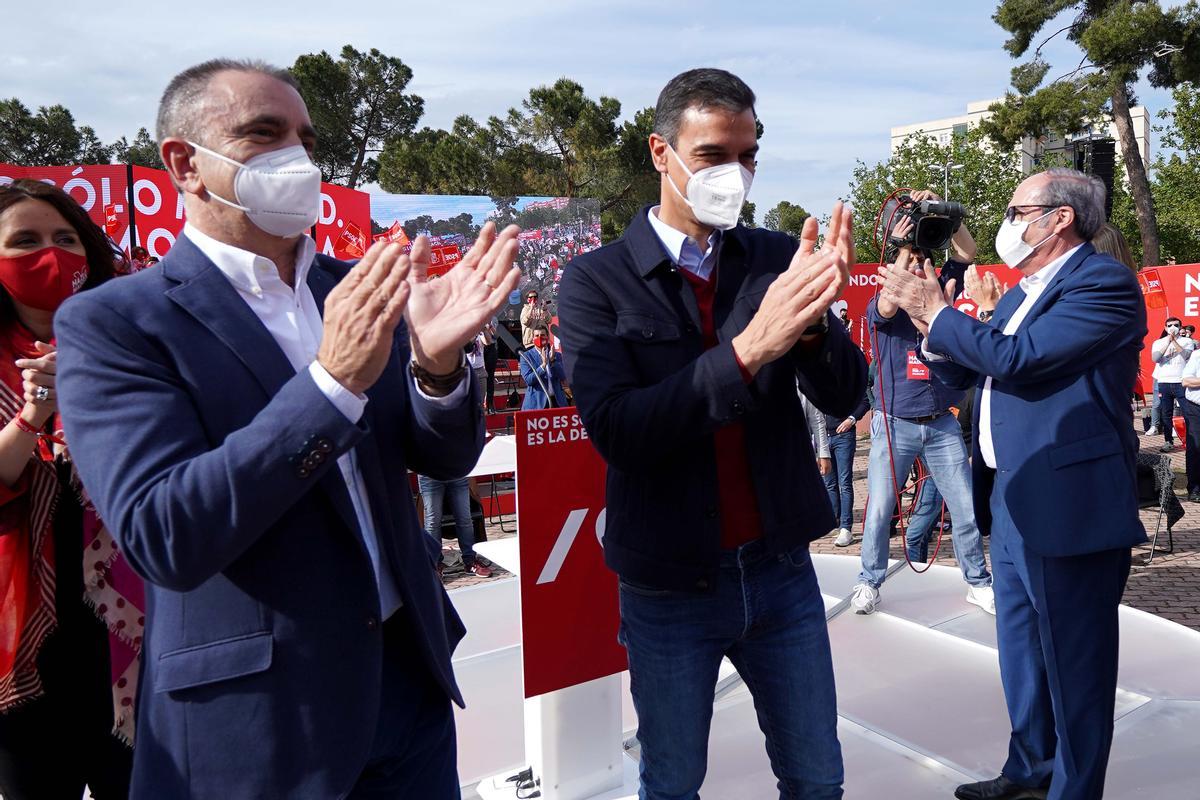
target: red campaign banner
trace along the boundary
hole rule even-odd
[[[516,413],[516,481],[525,695],[529,698],[621,672],[628,668],[625,650],[617,641],[619,614],[616,576],[604,564],[601,544],[605,518],[605,464],[590,442],[575,408]]]
[[[383,241],[393,243],[397,243],[404,247],[411,247],[410,241],[399,221],[395,221],[390,228],[382,233],[371,238],[373,242]]]
[[[840,299],[831,306],[835,316],[840,316],[840,312],[845,309],[850,320],[848,331],[852,339],[867,355],[868,359],[872,358],[871,333],[866,317],[868,306],[878,291],[880,282],[877,263],[853,265],[847,288]],[[998,265],[978,265],[979,274],[995,274],[1002,285],[1015,286],[1022,276],[1019,272],[1002,264]],[[974,314],[977,308],[971,298],[964,295],[954,304],[966,313]]]
[[[534,229],[536,230],[524,231],[518,234],[518,239],[523,241],[534,240],[541,240],[543,237],[541,229]]]
[[[117,203],[109,204],[104,207],[104,231],[111,237],[115,236],[119,229],[119,218],[117,208]]]
[[[1166,318],[1174,316],[1181,319],[1184,325],[1195,325],[1200,331],[1200,263],[1187,264],[1143,269],[1139,277],[1147,307],[1147,325],[1148,331],[1141,354],[1141,367],[1142,383],[1146,392],[1151,391],[1154,364],[1151,359],[1151,345],[1162,334]]]
[[[146,248],[150,255],[160,258],[164,257],[179,237],[185,223],[185,217],[182,197],[177,191],[165,171],[135,165],[132,169],[133,178],[134,220],[137,236],[137,243]]]
[[[364,192],[322,182],[320,212],[316,229],[317,252],[344,260],[361,258],[361,254],[352,256],[353,251],[365,251],[368,245],[366,233],[371,230],[370,196]],[[357,246],[350,242],[361,239]],[[350,237],[342,237],[349,231]]]
[[[458,245],[443,245],[431,247],[430,266],[426,274],[434,277],[443,275],[462,259],[461,250]]]
[[[114,206],[118,216],[117,232],[112,236],[124,250],[129,251],[127,195],[128,186],[126,166],[122,164],[114,165],[77,165],[54,167],[29,167],[0,163],[0,185],[6,185],[15,180],[25,178],[40,180],[63,189],[79,203],[97,225],[104,229],[106,221],[105,206]]]
[[[1138,276],[1139,281],[1145,301],[1148,310],[1164,308],[1167,306],[1167,298],[1157,269],[1144,269]]]
[[[365,254],[367,247],[367,238],[365,233],[355,222],[347,222],[339,237],[334,244],[334,251],[337,258],[343,260],[361,259]]]

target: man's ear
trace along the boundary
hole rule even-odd
[[[664,174],[667,172],[667,160],[669,156],[667,151],[668,143],[662,136],[657,133],[653,133],[649,136],[648,143],[652,162],[657,172]]]
[[[181,138],[168,136],[160,145],[160,157],[172,182],[181,193],[201,194],[204,190],[204,184],[194,163],[195,159],[194,148]]]

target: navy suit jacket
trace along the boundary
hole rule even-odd
[[[930,331],[928,349],[953,360],[930,363],[944,381],[958,389],[978,385],[973,415],[977,427],[985,377],[992,376],[991,427],[997,470],[986,467],[980,454],[978,433],[973,440],[974,509],[982,531],[991,529],[990,502],[1003,502],[1027,546],[1042,556],[1059,557],[1130,547],[1147,540],[1137,512],[1135,463],[1138,441],[1131,422],[1129,400],[1138,369],[1138,355],[1147,331],[1145,309],[1137,280],[1128,268],[1085,243],[1062,267],[1012,336],[1001,332],[1026,295],[1016,286],[999,302],[990,325],[951,310],[941,311]]]
[[[817,465],[797,386],[821,411],[845,418],[865,394],[866,359],[836,318],[828,313],[829,331],[814,347],[801,346],[762,368],[748,384],[742,376],[730,341],[750,323],[771,283],[787,268],[799,244],[787,234],[739,226],[724,233],[717,266],[713,312],[718,344],[706,350],[695,292],[674,266],[642,209],[619,241],[575,258],[565,269],[559,295],[560,334],[570,387],[591,440],[607,463],[607,522],[603,545],[607,564],[627,581],[657,587],[697,591],[713,590],[720,560],[720,516],[714,431],[733,422],[743,424],[745,445],[765,543],[778,555],[828,533],[835,521]]]
[[[407,368],[410,347],[403,325],[396,333],[392,355],[358,423],[351,423],[323,395],[305,369],[297,374],[272,337],[221,272],[187,238],[181,238],[158,268],[116,280],[66,301],[56,317],[60,406],[73,457],[92,500],[133,567],[147,582],[147,622],[142,654],[133,790],[134,797],[338,797],[349,791],[367,760],[378,718],[384,632],[375,578],[336,459],[355,447],[384,557],[390,565],[412,624],[411,658],[423,660],[446,695],[462,704],[449,659],[464,630],[436,575],[429,542],[415,516],[405,468],[446,480],[468,473],[482,448],[483,428],[474,380],[469,402],[442,409],[418,398]],[[319,307],[350,266],[318,255],[306,279]]]

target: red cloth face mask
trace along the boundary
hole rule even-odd
[[[21,256],[5,258],[0,256],[0,283],[19,304],[46,311],[55,311],[64,300],[81,289],[88,277],[87,258],[58,247],[48,247]]]

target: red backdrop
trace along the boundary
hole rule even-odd
[[[117,216],[117,232],[112,236],[127,252],[133,243],[145,246],[151,254],[160,258],[171,248],[183,227],[185,221],[182,202],[165,171],[138,166],[114,165],[84,165],[61,167],[24,167],[0,163],[0,185],[22,178],[40,179],[64,189],[86,209],[94,221],[103,228],[105,224],[105,206],[112,206]],[[317,251],[343,259],[360,258],[369,243],[371,226],[370,196],[366,193],[322,182],[321,211],[316,228]],[[130,241],[129,185],[127,177],[132,174],[134,211],[132,223],[136,234],[135,241]]]

